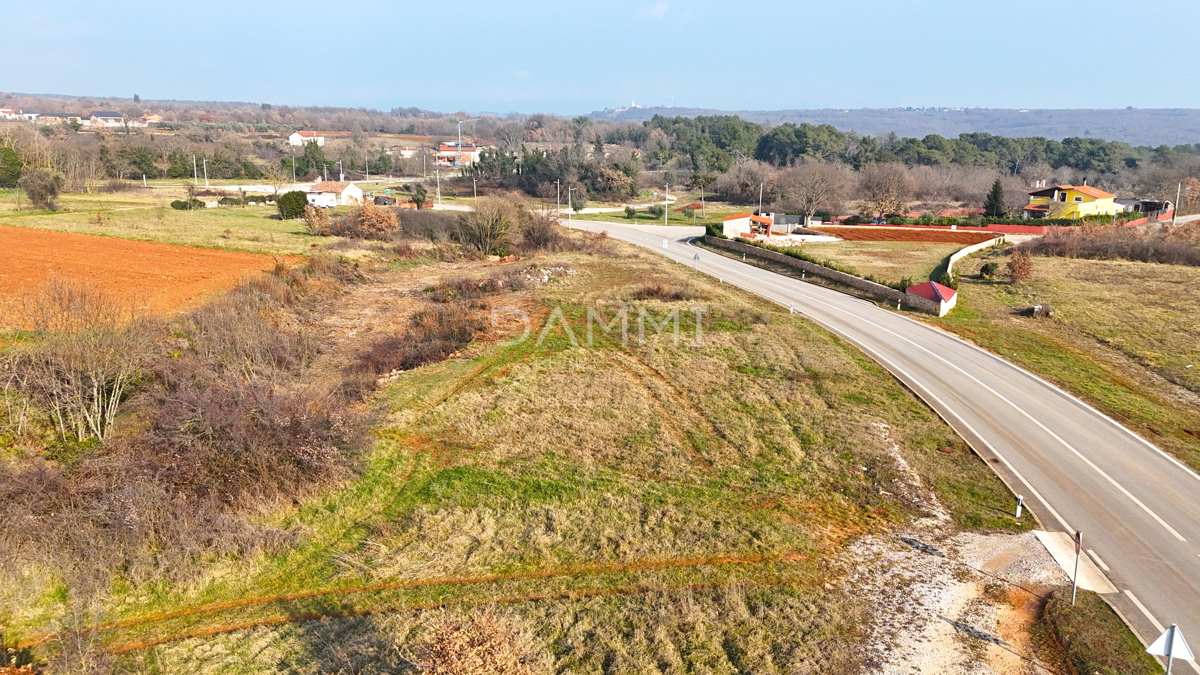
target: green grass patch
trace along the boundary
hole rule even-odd
[[[1145,651],[1145,647],[1116,614],[1096,593],[1079,590],[1075,605],[1071,605],[1069,590],[1056,590],[1051,596],[1044,611],[1042,625],[1063,649],[1076,672],[1100,675],[1153,675],[1164,672],[1158,662]]]

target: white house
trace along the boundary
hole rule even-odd
[[[314,142],[321,148],[325,143],[325,137],[320,132],[312,131],[297,131],[288,137],[289,145],[294,146],[301,147],[308,143]]]
[[[435,156],[437,166],[452,167],[459,164],[468,165],[478,162],[481,148],[473,144],[463,143],[460,148],[458,142],[449,142],[440,144]]]
[[[39,113],[29,112],[25,112],[20,110],[5,108],[0,108],[0,118],[19,121],[35,121],[39,117]]]
[[[752,213],[744,213],[727,216],[723,219],[722,230],[725,237],[732,239],[740,237],[747,238],[753,237],[754,229],[767,229],[772,227],[773,223],[771,218],[764,216],[759,216]]]
[[[120,128],[125,126],[125,121],[124,117],[121,113],[112,111],[93,111],[90,117],[88,126],[97,126],[115,128]]]
[[[360,204],[364,198],[362,189],[350,182],[323,181],[315,184],[307,193],[307,201],[312,206],[322,208],[355,204]]]

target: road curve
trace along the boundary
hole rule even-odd
[[[1080,400],[994,354],[930,326],[858,298],[755,267],[691,245],[688,240],[704,234],[703,228],[624,225],[592,221],[573,221],[572,227],[595,231],[654,250],[671,259],[799,312],[863,350],[918,394],[983,456],[1016,493],[1024,494],[1046,529],[1083,532],[1084,544],[1121,593],[1107,596],[1147,643],[1173,622],[1196,644],[1200,633],[1200,475]]]

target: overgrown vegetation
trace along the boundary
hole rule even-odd
[[[1200,266],[1200,225],[1188,224],[1173,227],[1165,224],[1154,228],[1131,228],[1119,226],[1094,226],[1075,228],[1053,228],[1045,236],[1022,244],[1018,250],[1038,255],[1103,260],[1122,260],[1179,265]]]

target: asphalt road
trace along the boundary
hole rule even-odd
[[[1163,452],[1088,405],[1000,357],[925,324],[860,299],[761,269],[690,245],[688,239],[703,235],[703,228],[636,226],[577,220],[571,225],[644,246],[680,263],[801,313],[862,349],[923,398],[982,455],[1015,492],[1023,495],[1046,529],[1083,533],[1084,547],[1122,593],[1108,597],[1145,642],[1153,641],[1166,626],[1176,622],[1195,649],[1200,646],[1200,477]]]

